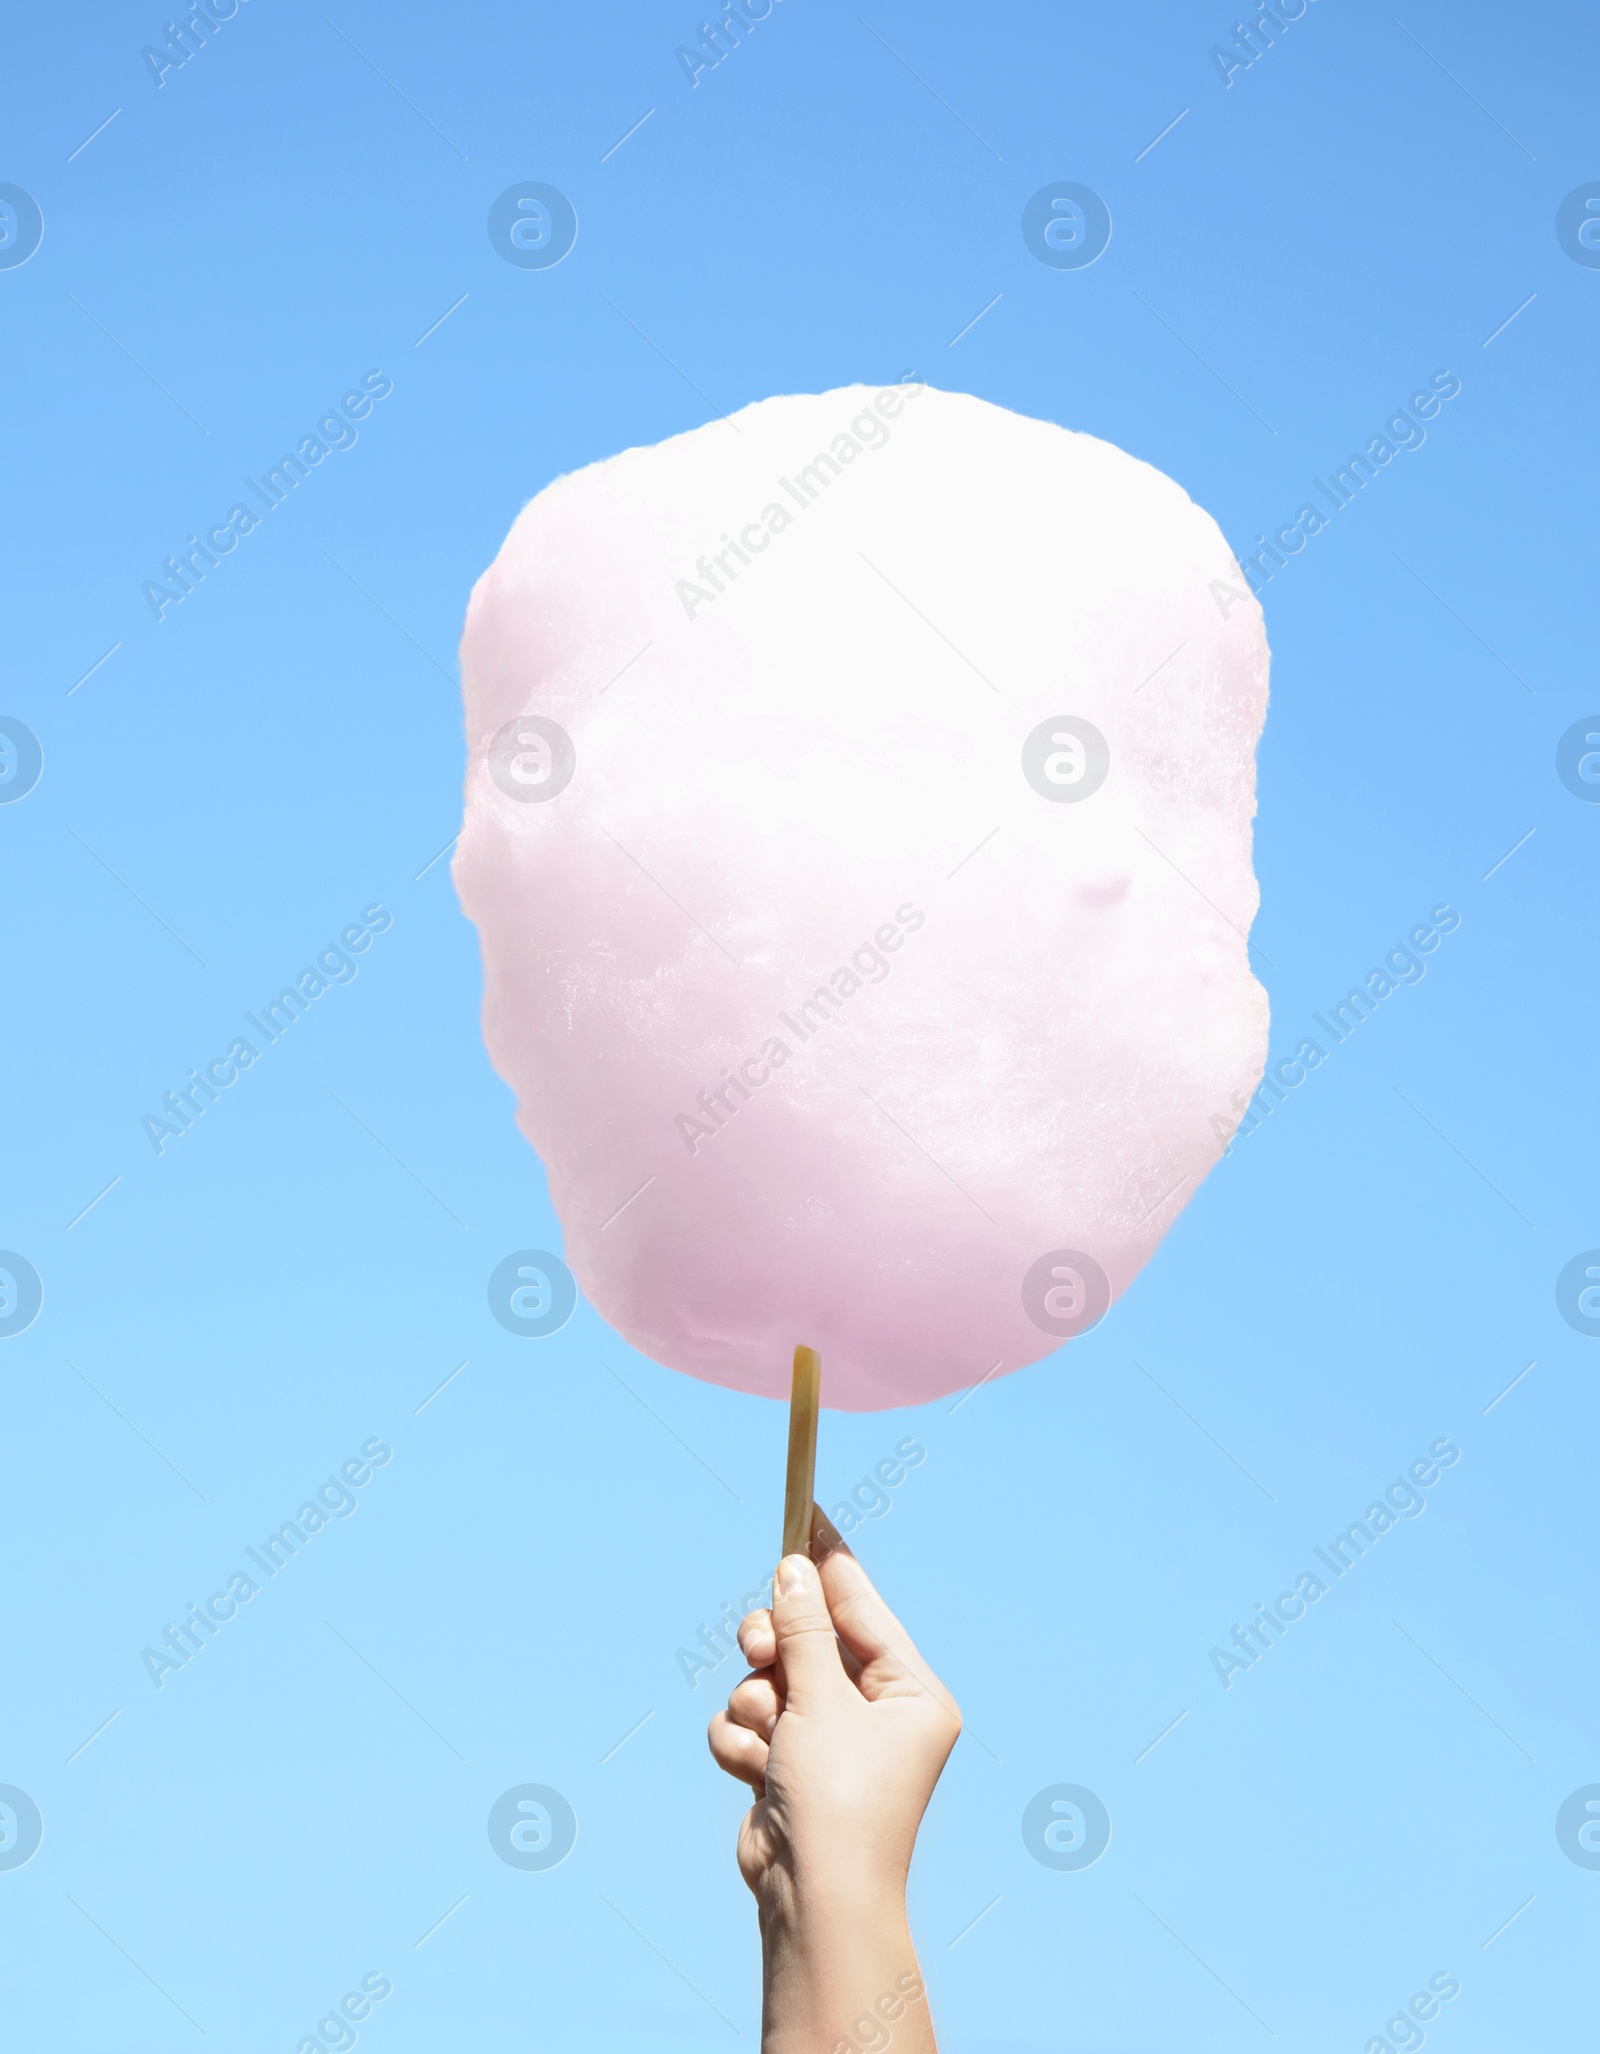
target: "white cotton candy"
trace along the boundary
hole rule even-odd
[[[962,395],[907,386],[784,397],[557,480],[527,506],[472,597],[462,648],[469,763],[456,884],[483,944],[485,1041],[546,1170],[570,1265],[590,1303],[639,1350],[674,1368],[749,1392],[785,1396],[795,1343],[821,1351],[824,1404],[862,1410],[930,1399],[1039,1358],[1091,1324],[1134,1279],[1224,1146],[1263,1069],[1268,1004],[1248,965],[1255,746],[1266,707],[1268,656],[1261,616],[1215,523],[1168,477],[1108,444]]]

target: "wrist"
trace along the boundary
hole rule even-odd
[[[809,1964],[873,1962],[903,1955],[908,1962],[913,1958],[903,1892],[889,1888],[881,1892],[855,1891],[826,1896],[787,1889],[766,1894],[758,1906],[763,1958],[769,1972],[798,1963],[809,1973]]]
[[[764,1940],[769,1936],[776,1943],[820,1944],[852,1931],[871,1932],[898,1931],[906,1926],[906,1871],[900,1866],[884,1865],[868,1868],[854,1862],[833,1870],[793,1861],[769,1868],[757,1893],[760,1925]]]
[[[858,1876],[828,1888],[820,1879],[802,1880],[787,1872],[761,1897],[760,1914],[765,1990],[763,2054],[826,2054],[842,2044],[888,2046],[890,2027],[924,2008],[923,1986],[907,1921],[902,1883],[891,1878],[871,1885]]]

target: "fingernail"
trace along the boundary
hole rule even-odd
[[[804,1555],[791,1554],[781,1560],[775,1573],[775,1593],[778,1598],[785,1598],[813,1588],[814,1574],[811,1564]]]

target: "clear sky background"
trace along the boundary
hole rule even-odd
[[[758,2040],[757,1933],[732,1857],[740,1797],[711,1767],[702,1731],[736,1664],[687,1681],[676,1652],[771,1568],[784,1415],[638,1358],[586,1305],[543,1341],[495,1323],[485,1283],[508,1252],[561,1245],[540,1170],[480,1045],[478,952],[440,856],[458,827],[463,749],[454,653],[467,593],[524,501],[561,472],[771,394],[916,375],[1110,440],[1176,477],[1244,552],[1439,370],[1461,391],[1265,591],[1274,662],[1256,841],[1275,1055],[1442,903],[1460,922],[1376,1016],[1219,1165],[1136,1286],[1092,1335],[961,1403],[823,1421],[820,1496],[833,1505],[908,1433],[928,1450],[856,1543],[969,1715],[918,1853],[912,1917],[950,2054],[1357,2051],[1418,2032],[1457,2054],[1592,2035],[1600,1874],[1562,1851],[1557,1808],[1600,1776],[1593,1554],[1597,1341],[1561,1315],[1557,1276],[1600,1239],[1594,1176],[1597,808],[1557,775],[1560,737],[1600,708],[1592,636],[1599,274],[1556,229],[1564,196],[1600,178],[1593,10],[1317,0],[1225,84],[1230,5],[843,8],[784,0],[718,68],[684,76],[695,5],[546,8],[248,0],[186,65],[151,77],[162,9],[71,4],[9,13],[0,178],[37,202],[43,243],[0,275],[6,564],[1,711],[39,739],[43,776],[0,814],[6,912],[7,1161],[0,1238],[43,1278],[39,1317],[0,1344],[6,1577],[0,1775],[43,1819],[34,1855],[0,1810],[0,1979],[7,2043],[33,2050],[295,2050],[363,1976],[393,1986],[354,2029],[371,2049],[732,2049]],[[393,383],[341,449],[158,624],[140,586],[370,370]],[[367,907],[390,915],[344,984],[158,1157],[140,1122]],[[1274,1649],[1224,1687],[1208,1654],[1443,1436],[1461,1457]],[[140,1654],[369,1441],[393,1455],[261,1593],[157,1689]],[[536,179],[571,199],[577,246],[544,271],[503,262],[485,228],[497,195]],[[1063,179],[1102,195],[1114,230],[1091,267],[1041,264],[1020,231],[1029,197]],[[524,1783],[561,1792],[578,1836],[558,1867],[516,1869],[490,1846],[490,1806]],[[1064,1872],[1032,1858],[1022,1813],[1057,1783],[1094,1791],[1113,1823],[1100,1859]],[[1422,2028],[1385,2025],[1433,1976],[1460,1988]]]

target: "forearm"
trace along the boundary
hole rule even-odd
[[[937,2054],[927,2001],[905,1915],[903,1897],[893,1891],[852,1903],[833,1893],[819,1893],[815,1903],[785,1877],[786,1888],[770,1894],[761,1911],[764,1976],[762,2054],[908,2054]]]

